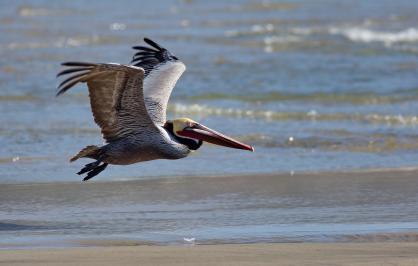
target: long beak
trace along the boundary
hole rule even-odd
[[[254,148],[252,146],[245,144],[211,129],[200,124],[197,124],[192,127],[188,127],[180,131],[175,132],[179,135],[186,137],[200,140],[208,142],[214,144],[228,147],[238,149],[248,150],[254,152]]]

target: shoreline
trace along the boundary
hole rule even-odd
[[[199,175],[184,175],[162,176],[155,176],[135,178],[113,179],[115,180],[109,179],[102,180],[98,178],[84,182],[76,175],[74,181],[56,181],[34,182],[10,182],[0,183],[2,185],[7,186],[20,185],[24,186],[39,185],[64,185],[85,184],[130,183],[145,182],[178,180],[193,179],[204,179],[231,178],[268,177],[266,178],[277,177],[305,177],[310,176],[314,177],[317,176],[328,177],[332,176],[345,177],[349,177],[360,174],[371,175],[383,174],[387,175],[396,174],[408,175],[413,174],[418,174],[418,167],[406,166],[408,167],[390,168],[381,168],[349,169],[334,170],[308,171],[277,172],[255,173],[240,173],[236,174],[214,175],[209,174]]]
[[[0,250],[0,264],[13,266],[28,265],[89,265],[93,266],[98,265],[104,266],[111,265],[140,265],[144,266],[151,265],[196,265],[200,266],[215,265],[227,265],[231,266],[240,265],[261,265],[265,266],[276,265],[356,265],[360,266],[395,265],[418,265],[418,243],[405,243],[393,242],[391,243],[294,243],[270,244],[232,244],[184,246],[113,246],[101,247],[30,250]]]
[[[311,173],[242,175],[236,176],[207,176],[149,179],[145,180],[56,183],[4,184],[0,187],[0,203],[7,212],[0,221],[0,249],[26,248],[71,247],[83,246],[92,247],[107,245],[114,246],[118,242],[133,245],[151,244],[156,245],[185,245],[184,238],[196,238],[196,244],[218,244],[283,243],[410,242],[418,242],[418,227],[415,210],[417,200],[418,170],[414,168],[402,169],[385,169]]]
[[[278,237],[274,239],[254,241],[247,241],[239,239],[208,240],[206,241],[191,241],[161,242],[148,240],[144,240],[136,238],[112,237],[90,238],[82,238],[78,237],[63,239],[65,238],[46,239],[41,243],[23,244],[15,243],[6,245],[0,243],[0,251],[27,250],[43,250],[66,249],[89,248],[120,247],[134,247],[141,246],[164,247],[182,247],[205,246],[232,245],[267,245],[308,244],[317,244],[321,245],[336,244],[364,244],[387,243],[418,243],[418,230],[416,231],[384,232],[372,233],[366,233],[350,234],[334,236],[323,236],[321,240],[299,240],[282,238]]]

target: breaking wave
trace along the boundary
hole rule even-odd
[[[13,50],[22,49],[28,49],[51,48],[58,48],[73,47],[93,45],[104,44],[114,44],[120,42],[117,37],[107,36],[92,35],[90,36],[83,36],[65,37],[61,37],[57,39],[50,41],[43,41],[21,42],[12,42],[5,44],[0,45],[0,48]]]
[[[352,28],[342,28],[332,27],[329,29],[329,33],[335,35],[341,35],[354,42],[361,42],[365,43],[376,42],[380,42],[388,46],[390,46],[395,43],[418,42],[418,29],[414,28],[410,28],[400,31],[396,32],[380,31],[375,31],[365,28],[356,27]]]
[[[397,94],[393,94],[387,95],[370,92],[337,93],[322,92],[304,93],[284,93],[275,91],[264,93],[245,95],[218,93],[205,93],[188,97],[189,100],[233,100],[249,102],[255,102],[260,103],[264,102],[287,101],[305,101],[321,103],[335,103],[359,105],[367,105],[388,104],[418,100],[417,90],[414,88],[409,90],[397,91]]]
[[[356,121],[364,123],[368,123],[377,124],[382,123],[392,125],[409,125],[413,126],[418,125],[418,116],[391,115],[379,114],[364,114],[358,113],[354,114],[346,113],[327,113],[321,114],[315,110],[311,110],[307,112],[283,112],[264,110],[253,110],[234,108],[228,108],[214,107],[196,104],[188,105],[177,103],[175,104],[169,105],[168,111],[177,114],[211,115],[218,116],[224,116],[244,118],[254,118],[277,121],[297,120],[301,121],[303,120],[326,121]]]
[[[243,29],[232,29],[224,31],[225,37],[234,38],[250,46],[260,46],[264,48],[265,52],[272,52],[278,50],[286,50],[310,48],[322,48],[327,45],[331,46],[340,45],[342,44],[334,38],[340,36],[347,40],[356,43],[370,44],[371,43],[381,43],[386,47],[395,50],[414,53],[418,52],[418,28],[412,27],[407,27],[399,31],[379,30],[371,29],[366,22],[348,25],[320,25],[288,27],[284,27],[272,22],[273,23],[255,24]]]

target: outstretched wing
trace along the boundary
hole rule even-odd
[[[179,59],[173,55],[166,49],[148,38],[144,38],[144,41],[151,47],[139,46],[134,46],[133,49],[139,50],[134,56],[131,63],[135,66],[143,68],[145,71],[144,83],[143,88],[146,107],[151,118],[156,125],[164,125],[166,121],[166,111],[169,98],[176,83],[186,68],[184,64]]]
[[[77,62],[67,62],[62,64],[68,68],[60,72],[57,76],[66,75],[74,72],[74,74],[62,82],[58,87],[59,90],[57,96],[61,95],[79,82],[87,82],[89,92],[91,107],[95,122],[101,127],[101,131],[105,140],[109,142],[131,135],[140,134],[145,131],[149,131],[158,130],[148,114],[144,101],[143,90],[144,69],[138,67],[115,64],[101,64]]]

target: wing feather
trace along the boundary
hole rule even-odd
[[[71,76],[60,83],[58,87],[63,87],[63,85],[64,85],[70,81],[74,81],[79,79],[77,78],[83,77],[89,72],[83,72],[81,73],[76,74],[72,76]]]
[[[136,66],[144,68],[145,72],[144,85],[144,94],[146,106],[149,114],[154,123],[158,125],[164,125],[166,121],[166,111],[168,102],[172,91],[177,81],[185,70],[185,66],[177,57],[172,54],[165,48],[153,41],[145,37],[143,41],[152,47],[140,46],[135,46],[132,48],[139,51],[133,56],[132,63]]]
[[[57,77],[59,77],[59,76],[75,72],[83,71],[86,70],[86,71],[91,69],[92,68],[94,67],[81,67],[79,68],[70,68],[62,71],[57,74]]]
[[[67,62],[62,65],[78,68],[73,68],[59,72],[65,74],[72,73],[76,73],[58,86],[58,90],[57,96],[65,92],[79,82],[86,82],[89,90],[90,102],[95,122],[100,126],[104,138],[107,142],[111,142],[121,138],[136,134],[141,134],[148,131],[158,130],[148,114],[144,101],[143,88],[144,69],[131,66],[112,64],[96,64],[81,62]]]

